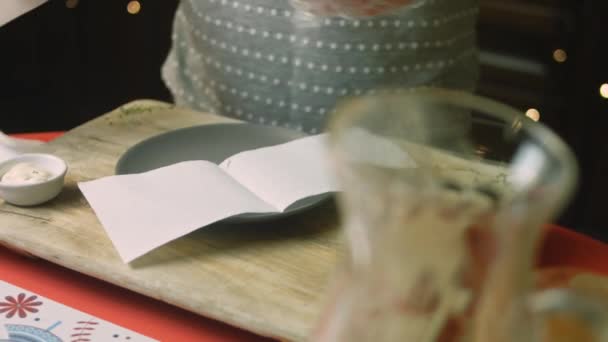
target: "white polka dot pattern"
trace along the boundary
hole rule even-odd
[[[408,13],[370,18],[349,19],[329,17],[319,20],[317,28],[293,26],[294,11],[286,1],[262,0],[182,0],[175,18],[174,44],[163,69],[163,77],[178,103],[258,123],[285,126],[312,133],[321,130],[326,117],[331,114],[336,100],[342,97],[377,93],[377,87],[396,87],[396,92],[405,87],[424,84],[446,84],[459,88],[470,88],[476,76],[474,64],[476,53],[474,32],[477,0],[462,0],[458,3],[448,3],[453,11],[441,9],[449,0],[428,0]]]
[[[259,32],[254,28],[248,27],[243,24],[236,24],[228,20],[222,21],[217,19],[213,20],[209,15],[201,16],[205,22],[213,24],[216,26],[253,36],[258,35],[266,39],[272,39],[280,41],[287,40],[292,43],[299,44],[303,46],[308,46],[310,42],[310,37],[299,37],[295,35],[286,36],[279,32],[274,33],[267,31]],[[455,35],[446,39],[420,42],[416,41],[402,42],[397,42],[397,50],[417,50],[421,44],[426,48],[435,48],[439,47],[450,46],[463,39],[470,39],[475,33],[474,29],[469,31]],[[350,51],[352,47],[351,43],[340,44],[336,42],[330,42],[326,43],[322,41],[317,41],[313,46],[319,49],[325,48],[334,50],[340,47],[346,51]],[[389,51],[393,50],[393,44],[378,45],[380,44],[374,44],[370,48],[374,51]],[[369,50],[370,46],[361,43],[356,46],[361,51]],[[196,36],[200,34],[200,31],[195,31]],[[186,20],[183,16],[179,16],[181,20]],[[207,35],[201,35],[203,39]]]

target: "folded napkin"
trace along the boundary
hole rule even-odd
[[[285,144],[248,151],[232,156],[219,165],[206,161],[187,161],[139,174],[111,176],[92,181],[79,183],[79,187],[90,204],[124,262],[129,262],[160,246],[200,228],[229,217],[245,213],[259,213],[282,212],[299,199],[336,191],[337,187],[334,183],[326,152],[326,135],[319,135],[296,140]]]

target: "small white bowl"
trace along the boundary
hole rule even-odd
[[[0,163],[0,178],[14,166],[19,163],[28,163],[47,172],[51,175],[49,179],[45,181],[37,183],[17,185],[13,184],[4,184],[0,181],[0,197],[9,203],[20,206],[32,206],[44,203],[56,197],[62,190],[66,173],[68,168],[65,161],[51,154],[35,154],[23,154]]]

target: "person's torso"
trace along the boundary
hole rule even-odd
[[[316,26],[301,20],[286,0],[182,0],[175,17],[173,46],[163,71],[163,75],[178,104],[234,117],[253,122],[286,126],[312,132],[319,131],[336,101],[343,97],[362,94],[379,88],[433,85],[472,90],[477,79],[475,28],[478,0],[428,0],[395,13],[372,18],[348,19],[336,17],[320,18]]]

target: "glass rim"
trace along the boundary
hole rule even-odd
[[[506,123],[516,124],[521,123],[521,130],[526,132],[532,137],[555,158],[558,160],[563,169],[562,184],[564,193],[563,200],[568,199],[574,191],[577,183],[579,173],[578,164],[574,154],[565,141],[549,128],[542,123],[533,121],[525,117],[524,113],[508,105],[489,98],[464,91],[435,87],[418,87],[416,88],[409,88],[399,93],[378,91],[377,93],[348,98],[338,103],[334,112],[328,121],[329,144],[331,149],[335,148],[338,138],[345,128],[356,126],[357,121],[368,113],[359,109],[371,101],[378,101],[382,103],[382,99],[413,100],[426,99],[440,103],[471,109],[481,112],[485,115],[498,119]]]

